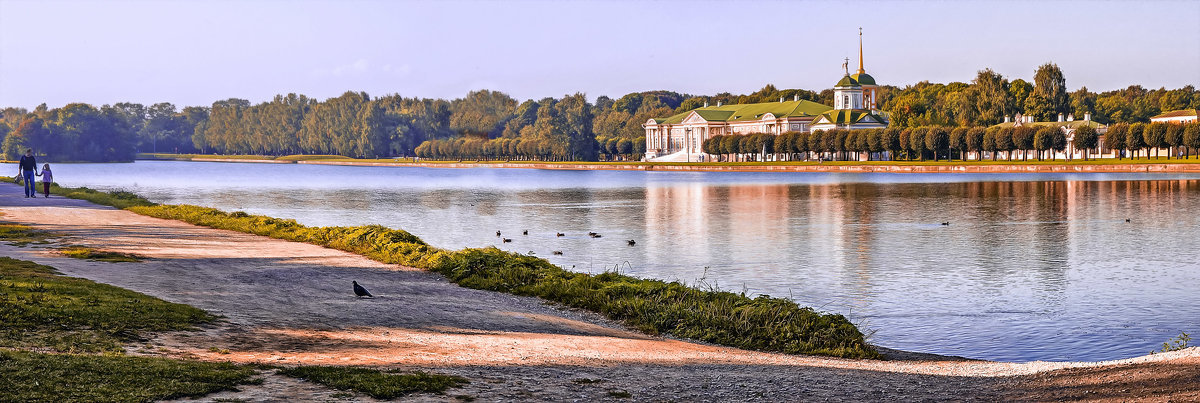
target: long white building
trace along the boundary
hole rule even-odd
[[[710,157],[702,151],[701,144],[709,138],[719,135],[763,133],[777,135],[790,131],[807,132],[814,130],[879,128],[888,126],[887,116],[880,112],[877,105],[877,86],[873,77],[866,73],[863,67],[861,32],[859,69],[852,76],[848,71],[848,62],[842,66],[846,69],[844,77],[834,86],[834,106],[830,106],[796,98],[789,101],[781,98],[778,102],[707,106],[664,118],[651,118],[642,125],[646,133],[646,161],[694,162],[705,161]]]

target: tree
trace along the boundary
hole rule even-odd
[[[1054,107],[1046,97],[1039,93],[1035,92],[1027,97],[1024,106],[1024,115],[1033,117],[1037,121],[1050,121],[1057,120],[1053,117],[1054,113]]]
[[[939,160],[939,153],[949,147],[949,129],[944,126],[932,126],[927,129],[925,139],[925,148],[931,151],[933,154],[935,162]]]
[[[924,153],[926,149],[925,144],[925,139],[929,130],[929,128],[923,126],[912,129],[909,138],[909,151],[914,154],[919,156],[921,161],[925,161],[925,157]]]
[[[1060,130],[1056,127],[1050,126],[1045,126],[1037,129],[1034,136],[1033,146],[1037,153],[1037,158],[1039,161],[1043,159],[1043,152],[1052,149],[1054,146],[1054,140],[1055,132]]]
[[[1011,132],[1012,136],[1012,140],[1015,148],[1022,151],[1022,160],[1027,160],[1027,151],[1035,149],[1034,144],[1035,136],[1037,129],[1030,126],[1021,126],[1013,128]]]
[[[1166,137],[1167,123],[1156,122],[1145,125],[1142,134],[1143,140],[1146,147],[1153,149],[1156,158],[1159,157],[1159,149],[1167,146]],[[1147,150],[1147,157],[1149,158],[1149,150]]]
[[[1127,125],[1123,123],[1111,125],[1104,136],[1105,143],[1105,147],[1116,152],[1118,159],[1122,159],[1124,155],[1124,151],[1127,147],[1126,143],[1127,133]]]
[[[1096,130],[1092,127],[1088,125],[1084,125],[1075,129],[1072,141],[1074,148],[1083,152],[1083,156],[1084,160],[1087,160],[1091,150],[1097,147],[1098,143],[1098,135]]]
[[[1190,154],[1194,150],[1200,149],[1200,122],[1193,122],[1186,125],[1184,129],[1182,137],[1183,141],[1183,144],[1187,149]]]
[[[996,136],[997,138],[1001,128],[993,126],[986,129],[981,139],[980,150],[990,152],[992,161],[995,161],[997,157]]]
[[[953,150],[956,149],[960,151],[960,159],[966,161],[967,149],[967,141],[966,137],[967,133],[970,128],[966,127],[957,127],[950,131],[949,142],[950,154],[947,158],[953,159]]]
[[[889,154],[889,159],[896,160],[897,154],[902,149],[900,138],[901,130],[897,128],[885,128],[881,134],[881,145]]]
[[[1183,140],[1183,135],[1186,125],[1182,124],[1170,124],[1166,126],[1165,142],[1171,149],[1169,158],[1172,158],[1182,154]]]
[[[1051,114],[1063,113],[1064,114],[1069,112],[1069,106],[1068,93],[1066,88],[1065,79],[1061,70],[1055,63],[1047,63],[1038,67],[1035,73],[1034,80],[1034,92],[1042,97],[1048,102]]]
[[[451,130],[466,134],[475,134],[489,138],[499,137],[504,130],[508,120],[512,118],[517,108],[517,102],[506,94],[498,91],[481,90],[470,92],[465,98],[457,99],[451,102],[451,112],[449,122]]]
[[[975,152],[977,156],[977,160],[982,160],[982,153],[983,149],[982,147],[985,135],[986,129],[979,127],[973,127],[966,131],[964,139],[965,144],[964,149],[966,151]],[[966,159],[966,155],[964,153],[964,160]]]
[[[1133,154],[1130,158],[1136,158],[1138,151],[1147,146],[1143,134],[1145,125],[1142,123],[1134,123],[1127,128],[1126,135],[1126,146]]]
[[[1002,151],[1006,152],[1006,160],[1012,160],[1012,152],[1015,148],[1012,133],[1014,129],[1013,127],[1000,127],[997,133],[993,140],[995,144],[996,151]]]
[[[1013,103],[1008,81],[1001,75],[989,69],[985,69],[978,72],[976,77],[972,82],[972,86],[975,111],[977,117],[974,122],[981,125],[992,125],[1002,122],[1004,117],[1010,113]]]
[[[1095,114],[1096,104],[1096,94],[1089,92],[1087,87],[1081,87],[1080,89],[1070,94],[1070,110],[1076,119],[1083,119],[1088,114]]]
[[[1011,101],[1014,109],[1024,108],[1028,96],[1034,92],[1034,86],[1023,79],[1016,79],[1009,83],[1009,92]]]

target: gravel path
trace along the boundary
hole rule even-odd
[[[1200,349],[1105,363],[1003,363],[895,353],[891,361],[853,360],[762,353],[649,336],[629,330],[591,313],[557,307],[538,299],[462,288],[433,273],[375,262],[360,256],[316,246],[162,220],[64,198],[23,199],[16,185],[0,185],[0,219],[67,235],[65,242],[150,257],[141,263],[102,263],[65,258],[48,249],[0,245],[0,254],[53,266],[67,274],[131,289],[171,301],[189,304],[226,317],[225,322],[199,331],[163,334],[145,344],[131,347],[133,353],[259,363],[354,365],[428,370],[466,376],[473,383],[450,393],[491,401],[620,399],[627,394],[636,400],[700,401],[861,400],[936,400],[1057,399],[1067,395],[1038,394],[1079,383],[1079,377],[1119,368],[1148,368],[1161,365],[1180,366],[1193,391],[1200,380],[1187,377],[1200,355]],[[331,397],[312,388],[280,387],[290,381],[271,375],[266,385],[209,397],[325,400]],[[379,298],[358,300],[351,293],[351,279],[367,286]],[[415,400],[453,400],[452,396],[417,396]]]

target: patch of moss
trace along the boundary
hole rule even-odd
[[[293,377],[320,384],[339,390],[350,390],[368,395],[377,399],[393,399],[415,393],[444,393],[447,389],[461,387],[469,382],[463,377],[427,373],[419,371],[405,374],[355,367],[313,366],[301,366],[290,368],[279,369],[279,374]]]

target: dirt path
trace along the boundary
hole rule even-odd
[[[1179,368],[1174,379],[1191,379],[1184,387],[1168,382],[1141,396],[1193,396],[1200,382],[1200,349],[1107,363],[1006,363],[954,360],[850,360],[762,353],[652,337],[631,331],[591,313],[562,309],[537,299],[462,288],[433,273],[375,262],[360,256],[320,247],[152,218],[65,198],[24,199],[15,185],[0,186],[0,219],[68,235],[68,242],[150,257],[142,263],[101,263],[66,258],[45,249],[0,246],[1,254],[54,266],[66,274],[96,280],[224,315],[228,321],[202,331],[166,334],[132,350],[136,353],[273,364],[330,364],[422,369],[467,376],[473,383],[452,393],[488,400],[589,400],[617,398],[622,390],[638,400],[833,400],[1056,399],[1071,394],[1043,394],[1082,383],[1081,378],[1125,369],[1146,371],[1146,383],[1160,381],[1150,368]],[[258,387],[237,395],[254,399],[291,398],[313,395],[277,395],[296,388]],[[351,279],[366,285],[379,299],[356,299],[351,292]],[[451,399],[439,396],[424,396],[419,399]],[[1063,368],[1092,368],[1051,372]]]

